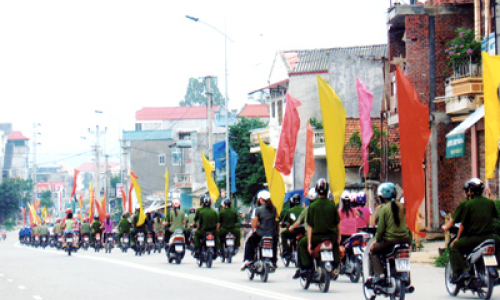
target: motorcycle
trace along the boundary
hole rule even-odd
[[[495,241],[492,239],[488,239],[481,243],[481,244],[474,248],[473,252],[466,257],[466,264],[469,270],[470,277],[455,283],[451,283],[453,273],[450,262],[449,260],[446,264],[445,271],[445,284],[447,292],[452,296],[456,296],[460,290],[464,291],[469,290],[478,295],[482,299],[490,299],[498,274],[496,270],[498,263],[495,254]],[[456,235],[458,232],[458,227],[452,227],[449,232],[453,235],[450,239],[450,243],[456,239]]]
[[[73,233],[69,233],[69,232],[65,234],[66,245],[65,250],[68,254],[68,256],[71,256],[71,252],[76,252],[75,241],[76,241],[75,234]]]
[[[135,251],[136,251],[135,255],[137,256],[137,255],[141,256],[144,252],[146,247],[144,238],[144,233],[141,231],[136,234],[136,238]]]
[[[331,273],[334,271],[333,266],[334,259],[333,252],[333,244],[331,240],[327,239],[323,239],[315,248],[311,255],[311,259],[313,260],[313,268],[309,272],[305,272],[300,274],[300,283],[303,289],[308,289],[311,283],[316,283],[318,286],[321,292],[326,293],[329,289],[331,277]]]
[[[120,248],[122,251],[122,253],[126,253],[130,245],[129,242],[130,244],[129,234],[127,233],[125,233],[121,236],[120,241]]]
[[[247,275],[250,280],[253,280],[256,274],[260,275],[261,281],[266,282],[268,279],[270,273],[274,273],[275,269],[272,264],[273,254],[273,238],[269,236],[263,236],[259,244],[257,245],[254,258],[254,262],[247,267]]]
[[[153,238],[153,233],[149,232],[147,235],[146,243],[146,247],[145,248],[148,254],[149,256],[151,252],[151,250],[155,249],[155,244]]]
[[[354,234],[342,244],[340,247],[340,273],[333,275],[331,279],[336,280],[340,274],[348,276],[351,282],[356,283],[360,280],[362,272],[362,263],[364,250],[366,246],[367,242],[370,238],[370,234],[363,232]]]
[[[62,236],[61,232],[60,234],[59,232],[56,236],[56,241],[55,246],[59,251],[62,247],[63,241]]]
[[[44,248],[45,249],[48,244],[48,236],[44,234],[45,235],[41,235],[40,240],[40,246]]]
[[[200,268],[205,262],[207,268],[211,268],[213,261],[215,258],[215,237],[213,233],[211,232],[207,232],[204,237],[204,239],[200,241],[201,243],[201,247],[200,252],[198,256],[196,259],[197,264]]]
[[[99,252],[102,247],[103,247],[101,241],[101,235],[98,231],[95,235],[94,247],[95,251],[95,252]]]
[[[236,255],[235,246],[234,248],[235,237],[233,233],[229,232],[225,235],[225,239],[223,243],[221,243],[222,249],[221,254],[221,261],[223,262],[227,261],[227,263],[231,263],[232,261],[232,257]]]
[[[2,234],[2,238],[5,242],[6,238],[6,234],[4,231]]]
[[[106,235],[105,248],[105,253],[111,253],[111,252],[114,247],[114,238],[112,233]]]
[[[365,298],[368,300],[374,300],[377,295],[383,295],[392,299],[404,299],[406,293],[414,293],[414,287],[409,284],[411,284],[410,271],[410,256],[411,250],[409,244],[395,244],[392,251],[387,254],[383,254],[385,280],[380,283],[375,283],[369,273],[370,260],[369,249],[374,240],[372,238],[367,245],[367,251],[363,257],[363,271],[364,285],[363,289]]]
[[[56,239],[54,234],[51,234],[50,237],[49,242],[49,246],[52,248],[54,248],[56,243]]]
[[[301,225],[296,229],[298,233],[296,237],[290,240],[289,241],[289,250],[285,252],[283,250],[281,257],[284,265],[287,267],[293,262],[296,267],[298,267],[299,260],[298,251],[298,244],[301,238],[305,237],[305,230],[303,225]]]
[[[180,264],[181,260],[184,258],[185,254],[185,237],[183,232],[182,229],[176,229],[171,235],[169,241],[169,245],[167,249],[166,250],[166,255],[168,259],[169,263],[171,263],[175,260],[176,264]]]
[[[158,231],[156,234],[156,242],[154,246],[154,252],[155,254],[158,250],[158,253],[161,253],[161,251],[164,246],[164,234],[162,231]]]
[[[36,249],[37,248],[40,246],[40,237],[37,233],[34,237],[34,241],[33,245]]]
[[[90,238],[88,233],[85,233],[82,238],[81,240],[82,244],[82,247],[86,252],[90,246]]]

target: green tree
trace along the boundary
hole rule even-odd
[[[373,135],[368,146],[369,154],[369,164],[370,166],[369,171],[372,178],[380,179],[381,152],[380,141],[382,136],[386,137],[387,135],[385,131],[381,132],[373,123],[372,125],[373,131]],[[355,131],[350,137],[348,146],[356,148],[361,150],[361,135],[359,131]],[[390,144],[388,149],[389,153],[389,157],[393,157],[399,150],[398,146],[395,144]],[[393,161],[389,158],[389,162]]]
[[[240,199],[245,203],[250,203],[254,195],[263,188],[266,181],[264,169],[260,153],[250,153],[250,130],[264,127],[268,125],[259,119],[252,119],[242,118],[239,122],[229,128],[230,146],[238,153],[238,164],[236,168],[236,185],[238,190],[235,194],[236,197]],[[224,180],[218,182],[219,188],[225,187],[225,177]]]
[[[40,207],[42,210],[44,206],[48,208],[51,208],[54,204],[52,200],[52,192],[49,190],[42,192],[41,197],[40,203]]]
[[[194,78],[190,78],[184,99],[180,101],[179,106],[188,106],[207,105],[206,86],[205,81]],[[211,78],[211,82],[210,87],[213,94],[212,101],[212,105],[221,105],[224,103],[224,99],[218,88],[218,82],[217,78]]]
[[[6,219],[11,217],[20,211],[21,194],[18,188],[18,184],[16,183],[15,179],[10,179],[3,181],[0,185],[0,223],[3,224]]]
[[[116,184],[121,182],[121,180],[120,175],[115,175],[115,176],[110,178],[110,184],[111,188],[116,188]]]

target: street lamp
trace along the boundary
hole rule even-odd
[[[226,130],[225,135],[226,151],[225,155],[226,161],[226,197],[231,198],[230,187],[230,179],[229,175],[230,169],[229,146],[229,138],[228,115],[229,117],[228,109],[229,111],[228,104],[228,74],[227,51],[227,40],[233,42],[226,34],[215,27],[209,24],[199,20],[199,19],[192,16],[186,15],[185,17],[190,20],[204,24],[209,27],[213,29],[219,33],[224,37],[225,59],[225,124]],[[213,145],[209,145],[210,148]],[[225,29],[226,32],[226,26]],[[213,200],[216,201],[216,199]]]

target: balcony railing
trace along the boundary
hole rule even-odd
[[[453,79],[457,79],[469,77],[480,77],[482,76],[481,63],[473,63],[472,61],[468,61],[470,62],[465,63],[454,69],[453,75]]]
[[[174,181],[176,188],[182,188],[191,187],[192,183],[191,178],[191,174],[181,173],[179,173],[174,175]]]

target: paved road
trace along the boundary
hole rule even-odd
[[[251,283],[244,272],[239,271],[242,255],[238,255],[233,264],[222,264],[218,259],[211,269],[200,268],[196,265],[194,259],[187,255],[180,265],[170,264],[166,261],[165,254],[154,254],[137,257],[131,252],[124,254],[115,250],[112,254],[96,253],[92,250],[79,252],[69,257],[65,253],[49,248],[44,250],[23,246],[18,243],[16,234],[10,233],[5,241],[0,241],[0,299],[121,299],[132,299],[136,300],[148,298],[164,299],[168,297],[182,297],[186,299],[218,300],[223,299],[313,299],[317,300],[328,299],[364,299],[361,284],[350,283],[348,277],[342,276],[336,282],[332,282],[329,293],[323,295],[315,285],[306,291],[301,288],[299,282],[291,279],[295,269],[280,266],[275,273],[271,274],[268,283],[263,283],[256,279]],[[429,265],[415,264],[412,267],[412,280],[416,290],[414,294],[408,295],[408,299],[450,299],[443,285],[444,270],[435,268]],[[492,298],[500,299],[500,290],[496,290]],[[474,298],[470,294],[459,294],[459,298]]]

